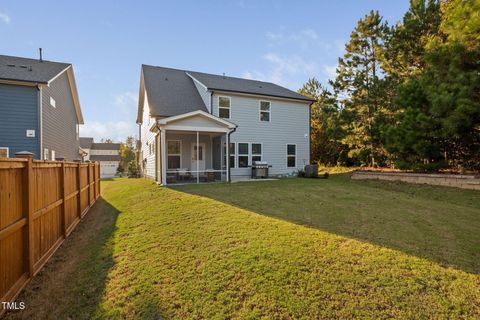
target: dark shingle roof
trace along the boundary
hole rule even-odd
[[[91,149],[94,150],[119,150],[121,145],[120,143],[94,143],[91,145]]]
[[[80,147],[86,149],[90,149],[92,144],[93,144],[94,139],[90,137],[80,137],[79,141],[80,143]]]
[[[199,94],[191,78],[184,71],[175,69],[142,65],[142,70],[144,79],[144,83],[147,94],[150,111],[152,116],[171,116],[185,113],[197,110],[207,111],[205,104]]]
[[[309,101],[314,101],[312,98],[301,95],[296,92],[272,83],[254,80],[223,76],[197,72],[188,71],[189,74],[206,86],[208,90],[215,91],[215,90],[233,92],[255,94],[276,97],[295,99]]]
[[[120,161],[120,156],[118,155],[91,155],[90,158],[91,161]]]
[[[34,59],[10,56],[0,55],[0,79],[16,81],[23,81],[37,83],[46,83],[72,64],[66,63],[54,62],[45,60],[41,61]]]

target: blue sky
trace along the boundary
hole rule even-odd
[[[390,24],[396,23],[408,8],[408,1],[367,0],[307,1],[254,1],[244,0],[222,1],[35,1],[1,0],[0,5],[0,54],[38,58],[38,47],[43,47],[44,59],[73,63],[85,122],[81,129],[82,135],[123,140],[128,134],[136,134],[138,130],[135,122],[140,70],[141,63],[271,81],[296,91],[308,78],[315,77],[324,83],[333,75],[338,58],[342,54],[344,45],[357,21],[372,9],[378,10]]]

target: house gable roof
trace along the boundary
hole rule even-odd
[[[94,139],[90,137],[80,137],[79,139],[80,147],[84,149],[91,149],[91,147],[94,141]]]
[[[40,60],[12,56],[0,55],[0,79],[6,80],[37,83],[40,84],[46,84],[66,69],[72,65],[68,63],[55,62],[44,60],[40,61]]]
[[[146,65],[142,65],[141,74],[137,123],[141,123],[142,119],[144,101],[146,98],[150,109],[150,115],[156,117],[167,117],[198,110],[208,111],[191,78],[182,70],[173,69]]]
[[[224,91],[228,92],[252,94],[291,99],[308,101],[309,102],[316,101],[311,98],[304,96],[286,88],[280,86],[273,83],[247,79],[210,74],[198,72],[188,71],[188,74],[201,83],[211,91]]]
[[[197,110],[191,112],[170,117],[158,120],[158,123],[162,125],[179,122],[180,121],[191,118],[197,118],[201,119],[202,118],[206,120],[231,129],[238,127],[236,125],[228,121],[201,110]]]
[[[142,123],[143,109],[146,100],[150,108],[150,115],[153,117],[169,117],[197,110],[208,112],[207,108],[194,83],[195,80],[210,91],[220,91],[236,93],[250,94],[311,102],[316,100],[299,94],[291,90],[272,83],[253,80],[222,76],[198,72],[145,65],[142,65],[141,71],[139,99],[137,119],[137,123]]]
[[[56,62],[19,57],[12,56],[0,55],[0,81],[32,85],[48,85],[64,72],[67,72],[68,79],[77,117],[78,124],[83,124],[84,121],[82,113],[72,65],[69,63]]]

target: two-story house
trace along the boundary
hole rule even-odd
[[[80,159],[79,148],[79,125],[84,124],[72,65],[68,63],[53,62],[40,59],[32,59],[0,55],[0,157],[15,157],[15,153],[25,151],[33,153],[35,159],[52,160],[59,158],[70,160]]]
[[[144,175],[153,179],[164,185],[180,182],[189,182],[228,181],[250,177],[252,164],[258,161],[265,161],[270,167],[270,176],[291,175],[309,163],[310,159],[310,106],[314,100],[272,83],[154,66],[142,65],[141,72],[137,123],[139,127],[140,146],[139,155],[140,165]]]
[[[93,138],[89,137],[80,137],[80,146],[83,152],[83,161],[98,161],[100,164],[100,178],[111,178],[115,176],[120,163],[120,143],[113,143],[107,142],[95,143]]]

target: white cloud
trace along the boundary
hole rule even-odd
[[[136,126],[135,121],[118,121],[116,122],[112,121],[106,122],[93,121],[84,123],[80,128],[80,136],[85,137],[93,137],[95,141],[99,141],[102,139],[111,139],[116,142],[125,141],[126,137],[131,135],[138,136],[137,131],[138,127]]]
[[[295,32],[289,32],[291,33],[286,32],[282,29],[281,31],[277,32],[267,32],[265,35],[271,44],[284,44],[294,42],[301,46],[304,49],[308,48],[311,45],[318,41],[319,37],[315,30],[308,28]]]
[[[113,102],[116,109],[120,111],[120,113],[124,116],[131,117],[136,115],[136,113],[138,106],[138,95],[132,92],[128,91],[123,93],[117,94],[113,96],[114,101]]]
[[[300,84],[296,82],[299,76],[303,78],[309,78],[314,76],[317,70],[317,65],[312,62],[306,61],[298,55],[288,56],[283,56],[273,53],[268,53],[263,57],[271,66],[270,70],[266,72],[256,70],[250,71],[246,71],[243,75],[244,78],[272,82],[281,85],[296,89]]]
[[[322,66],[323,71],[329,80],[330,79],[335,79],[336,75],[336,71],[337,65],[326,65],[326,64]]]
[[[136,124],[136,119],[138,103],[138,97],[134,92],[127,91],[119,94],[112,95],[112,113],[108,114],[111,120],[103,122],[101,121],[87,121],[80,129],[81,136],[94,137],[95,141],[99,141],[102,139],[112,139],[115,141],[124,141],[128,135],[138,135],[138,128]]]
[[[9,17],[7,14],[6,14],[2,12],[0,12],[0,20],[4,22],[5,24],[9,24],[11,21],[10,15]]]

